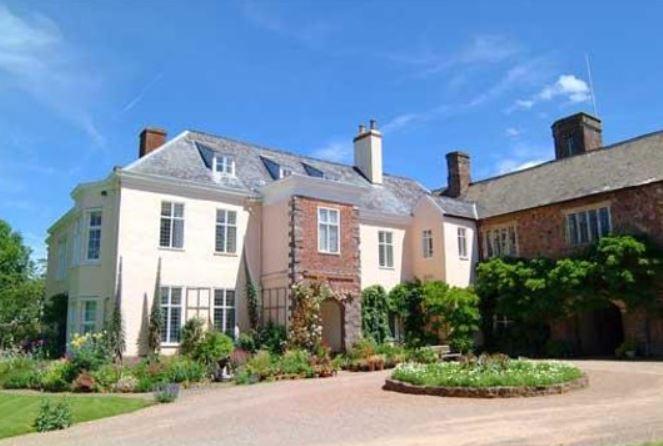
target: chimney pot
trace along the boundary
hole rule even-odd
[[[157,149],[163,145],[166,141],[167,132],[163,129],[154,127],[147,127],[141,131],[139,139],[139,158],[140,158]]]
[[[366,129],[365,125],[360,123],[358,131],[358,135],[365,133]]]
[[[370,122],[370,129],[373,130],[377,130],[377,121],[375,119],[371,119]]]

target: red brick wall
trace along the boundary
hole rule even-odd
[[[361,337],[360,265],[358,209],[352,205],[331,202],[299,196],[293,196],[290,203],[290,280],[292,285],[304,279],[319,279],[327,281],[335,291],[353,296],[343,304],[344,325],[343,329],[345,346],[348,347]],[[318,207],[334,208],[340,210],[340,254],[318,253]]]
[[[534,257],[540,255],[551,257],[561,257],[573,252],[566,240],[564,210],[609,201],[611,210],[613,230],[619,233],[646,233],[656,242],[663,245],[663,182],[605,193],[570,201],[485,219],[479,222],[480,230],[490,225],[516,221],[519,255],[526,257]],[[483,249],[483,239],[480,247]]]

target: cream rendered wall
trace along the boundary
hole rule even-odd
[[[359,223],[360,241],[361,281],[361,289],[373,285],[381,285],[388,291],[394,286],[411,278],[410,264],[407,260],[410,256],[411,251],[405,243],[406,229],[405,227],[379,225],[380,224],[372,222],[370,223]],[[378,231],[389,231],[393,233],[393,244],[394,264],[393,268],[384,268],[379,266],[379,248]]]
[[[475,266],[478,260],[478,247],[475,222],[471,220],[445,216],[443,226],[444,233],[445,267],[446,282],[450,285],[462,287],[466,287],[473,283]],[[458,236],[458,228],[465,228],[466,236],[467,257],[463,258],[459,257]]]
[[[80,306],[83,299],[92,299],[97,301],[97,328],[102,328],[109,311],[111,298],[114,294],[115,282],[116,233],[118,196],[116,183],[112,181],[105,181],[78,187],[73,195],[75,202],[74,208],[55,226],[50,231],[48,241],[48,256],[46,286],[46,297],[61,293],[67,293],[69,298],[67,331],[68,339],[79,329],[80,316]],[[86,261],[88,213],[92,210],[101,210],[102,216],[100,260]],[[67,265],[63,279],[57,277],[58,259],[57,244],[62,237],[67,239]],[[76,232],[78,232],[79,244],[75,245]]]
[[[287,279],[289,260],[289,230],[290,218],[288,206],[289,202],[288,198],[283,198],[282,200],[272,203],[264,205],[262,209],[263,220],[262,225],[262,250],[261,254],[262,262],[262,273],[261,284],[264,289],[288,287],[288,279]]]
[[[428,198],[422,198],[415,207],[413,214],[413,219],[408,232],[410,232],[410,244],[412,263],[412,272],[413,276],[422,280],[446,280],[444,239],[443,232],[443,216],[440,210]],[[429,258],[423,258],[422,239],[422,232],[425,230],[431,230],[433,239],[433,256]]]
[[[237,322],[241,330],[248,327],[242,255],[246,254],[254,280],[260,276],[259,252],[260,240],[260,210],[257,204],[246,203],[240,198],[225,198],[223,202],[217,197],[197,198],[191,194],[168,192],[156,192],[137,187],[123,186],[121,193],[118,250],[122,262],[123,306],[127,344],[127,355],[144,354],[146,320],[154,293],[158,260],[161,257],[161,286],[170,286],[236,289]],[[184,203],[184,249],[169,249],[159,247],[161,201]],[[237,255],[215,254],[214,248],[216,212],[217,208],[237,211]],[[175,348],[163,348],[164,353],[172,352]]]

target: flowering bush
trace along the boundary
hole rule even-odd
[[[70,360],[75,371],[80,372],[84,370],[91,372],[112,361],[112,352],[107,340],[106,333],[102,331],[97,333],[88,333],[84,335],[75,334],[71,342]]]
[[[481,357],[459,362],[440,362],[431,364],[407,363],[401,364],[392,372],[392,378],[401,381],[420,386],[437,387],[465,387],[528,386],[544,386],[571,381],[581,377],[582,373],[579,369],[567,363],[556,361],[548,361],[542,362],[527,360],[512,360],[504,356],[497,357]]]

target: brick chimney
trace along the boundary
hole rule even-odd
[[[377,124],[375,120],[371,120],[368,130],[364,125],[360,125],[357,136],[353,139],[354,145],[354,164],[369,181],[374,184],[382,184],[383,180],[382,161],[382,136],[377,128]]]
[[[552,128],[552,132],[554,140],[556,160],[600,149],[602,146],[602,127],[601,120],[584,112],[582,112],[560,119],[553,123]]]
[[[471,182],[470,157],[466,152],[455,151],[446,154],[448,173],[447,188],[445,195],[454,198],[460,197],[466,193]]]
[[[167,132],[163,129],[152,127],[148,127],[141,131],[139,139],[140,139],[139,148],[139,159],[151,152],[163,145],[166,141]]]

